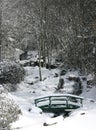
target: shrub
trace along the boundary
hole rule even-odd
[[[21,110],[19,108],[14,102],[11,98],[9,98],[7,94],[3,93],[1,94],[0,95],[0,130],[9,130],[10,128],[10,123],[11,123],[17,120],[18,118],[18,114],[22,113],[21,112]]]
[[[20,82],[22,79],[23,81],[24,73],[24,69],[17,63],[13,61],[3,61],[5,62],[0,62],[0,82],[1,84],[5,83],[6,84],[7,83],[16,84]]]

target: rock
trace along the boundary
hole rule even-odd
[[[29,108],[28,111],[31,112],[32,108]]]
[[[94,103],[95,101],[92,99],[89,101]]]
[[[63,89],[64,81],[64,79],[62,78],[60,78],[59,81],[57,88],[57,90],[62,89]]]
[[[84,76],[83,78],[82,76],[82,80],[85,81],[88,79]]]
[[[70,81],[74,82],[74,85],[72,86],[73,88],[73,93],[71,94],[78,95],[82,93],[83,86],[82,85],[82,83],[80,77],[73,76],[69,76],[67,79]]]
[[[31,83],[27,83],[30,85],[34,85],[34,83],[32,81]]]
[[[58,73],[55,73],[54,77],[58,77]]]
[[[26,60],[27,58],[27,51],[23,52],[25,53],[20,54],[20,58],[19,56],[20,60]]]
[[[78,95],[82,92],[81,88],[81,84],[78,83],[80,82],[75,82],[73,86],[72,85],[73,89],[73,93],[71,94]]]
[[[84,112],[79,115],[85,115],[85,112]]]
[[[49,126],[57,124],[57,122],[56,122],[49,124],[45,122],[44,121],[43,126]]]
[[[79,82],[80,80],[80,78],[79,77],[71,76],[73,77],[69,76],[67,79],[70,81],[72,81]]]
[[[57,68],[57,65],[53,64],[51,64],[47,63],[46,65],[46,69],[53,69]]]
[[[66,70],[62,70],[60,73],[60,77],[61,76],[66,74]]]
[[[93,80],[87,80],[87,85],[93,85],[94,81],[93,83]]]

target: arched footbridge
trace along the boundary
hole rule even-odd
[[[53,94],[51,95],[50,95],[39,97],[34,100],[35,102],[35,106],[40,108],[45,112],[51,112],[58,113],[67,112],[65,111],[69,112],[75,109],[79,108],[83,106],[83,97],[78,96],[70,94]]]

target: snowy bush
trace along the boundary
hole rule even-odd
[[[7,83],[16,84],[20,82],[23,78],[24,74],[24,69],[18,64],[13,61],[7,61],[9,62],[5,61],[4,62],[0,62],[0,82],[1,84],[5,83],[6,84]]]
[[[18,114],[22,113],[21,112],[21,111],[18,106],[14,103],[14,101],[10,99],[8,95],[4,93],[3,93],[1,94],[0,95],[0,130],[9,130],[10,128],[10,123],[11,123],[15,121],[16,121],[17,117],[18,119]]]

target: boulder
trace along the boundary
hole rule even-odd
[[[73,93],[71,94],[78,95],[82,93],[83,85],[82,87],[82,83],[80,77],[73,76],[69,76],[67,79],[70,81],[73,81],[74,83],[73,87],[72,85],[73,89]]]
[[[27,58],[27,51],[23,52],[25,53],[20,54],[20,55],[19,59],[22,60],[26,60]]]
[[[66,70],[61,70],[60,75],[61,76],[65,75],[66,74]]]
[[[63,89],[64,83],[64,79],[62,78],[60,78],[59,81],[57,88],[57,90],[62,89]]]

